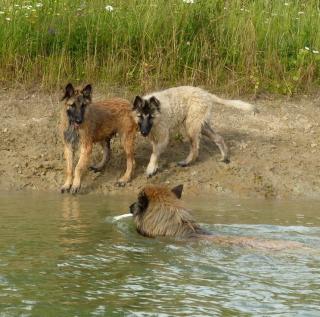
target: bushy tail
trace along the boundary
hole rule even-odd
[[[223,105],[232,106],[238,109],[246,111],[253,111],[253,113],[257,113],[259,112],[255,105],[239,100],[229,100],[220,98],[217,96],[213,94],[211,94],[212,100],[215,102]]]

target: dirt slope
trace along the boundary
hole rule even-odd
[[[177,167],[175,163],[187,155],[189,146],[179,139],[173,140],[161,160],[161,172],[150,180],[145,179],[144,171],[151,153],[151,147],[143,138],[139,136],[136,152],[137,167],[134,178],[126,188],[118,188],[114,186],[116,180],[125,169],[125,158],[117,139],[112,143],[113,157],[103,173],[88,173],[83,182],[83,193],[93,192],[136,191],[148,182],[165,182],[172,185],[184,183],[187,192],[195,194],[202,192],[221,193],[243,196],[275,197],[279,198],[294,197],[320,198],[319,160],[320,142],[320,110],[318,97],[302,97],[292,100],[276,97],[251,101],[257,104],[262,113],[255,116],[235,109],[216,105],[212,118],[213,127],[223,136],[231,151],[231,164],[219,163],[220,155],[218,148],[203,139],[201,144],[199,160],[193,165],[185,168]],[[36,91],[27,91],[23,90],[0,91],[0,115],[1,119],[0,134],[0,190],[18,190],[25,189],[58,191],[63,182],[64,165],[63,150],[58,127],[60,109],[59,94],[51,95]],[[94,94],[95,99],[116,95],[133,97],[129,94],[103,93]],[[95,151],[93,159],[99,159],[100,151]]]

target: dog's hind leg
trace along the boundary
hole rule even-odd
[[[197,158],[199,154],[199,147],[200,139],[201,125],[198,126],[198,124],[194,124],[194,122],[188,121],[186,123],[186,132],[190,142],[190,151],[186,159],[182,161],[178,162],[178,165],[183,167],[187,166],[197,159]]]
[[[134,154],[135,139],[135,135],[126,135],[121,139],[124,150],[126,154],[127,161],[126,165],[126,171],[124,175],[117,181],[116,185],[121,186],[125,186],[126,183],[130,181],[135,165]]]
[[[229,151],[227,146],[224,141],[223,137],[216,133],[207,122],[205,122],[202,128],[201,133],[212,141],[218,146],[221,153],[222,157],[221,161],[226,163],[230,163],[229,155]]]
[[[102,159],[98,164],[90,166],[89,169],[95,172],[100,172],[104,167],[109,160],[111,151],[110,148],[110,138],[108,138],[104,141],[100,142],[100,144],[103,150],[103,155]]]
[[[178,162],[178,165],[184,167],[188,166],[190,164],[197,159],[197,158],[199,154],[199,133],[195,134],[197,135],[189,136],[190,144],[191,144],[190,148],[190,151],[186,159],[182,161]]]

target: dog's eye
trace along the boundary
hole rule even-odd
[[[74,103],[69,106],[72,108],[76,108],[76,107],[75,103]]]

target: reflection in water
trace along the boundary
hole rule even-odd
[[[61,205],[62,216],[60,228],[61,232],[60,237],[61,245],[64,249],[64,253],[77,253],[77,248],[79,244],[87,242],[86,230],[88,226],[81,221],[81,216],[79,199],[77,197],[69,195],[64,195],[62,199],[62,207]]]
[[[62,213],[63,219],[67,220],[65,221],[75,220],[79,220],[80,216],[80,208],[79,201],[77,198],[77,197],[69,195],[64,195],[62,199]]]
[[[60,240],[60,245],[64,250],[63,254],[77,254],[81,245],[88,242],[88,235],[89,225],[81,219],[81,212],[80,201],[78,197],[70,195],[63,195],[62,202],[61,210],[62,214],[62,218],[60,222],[60,230],[61,232],[59,236]]]
[[[148,239],[137,235],[130,218],[113,224],[112,217],[126,211],[131,199],[90,195],[76,197],[15,194],[0,196],[0,316],[129,316],[152,316],[160,314],[166,316],[318,316],[320,292],[320,221],[318,214],[320,203],[314,202],[300,203],[273,203],[262,201],[237,201],[218,199],[200,204],[196,201],[192,201],[195,216],[208,229],[218,234],[296,241],[311,247],[319,252],[274,252],[236,247],[224,247],[205,242],[189,242],[166,239]]]

